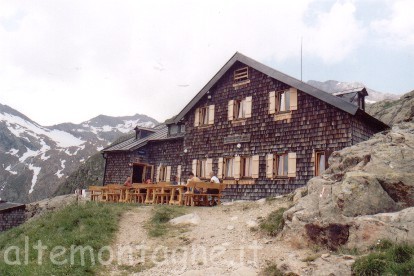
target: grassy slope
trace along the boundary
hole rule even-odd
[[[99,204],[95,203],[89,203],[80,205],[71,205],[55,212],[48,213],[36,220],[31,221],[11,230],[0,234],[0,275],[94,275],[99,269],[99,261],[93,266],[88,250],[85,254],[85,262],[83,266],[80,260],[80,251],[76,252],[73,265],[71,265],[70,254],[71,246],[92,246],[95,260],[97,260],[98,251],[104,246],[110,245],[117,229],[120,216],[126,209],[131,208],[126,205]],[[61,246],[67,250],[61,256],[57,256],[56,260],[67,263],[61,265],[53,264],[50,258],[52,249],[57,246]],[[10,261],[16,261],[16,249],[10,250],[11,246],[17,246],[19,249],[19,258],[22,265],[9,265],[5,263],[5,252],[9,251],[7,255]],[[43,251],[42,264],[38,264],[39,255],[38,250],[32,249],[39,239],[48,248]],[[29,246],[28,263],[25,265],[25,239],[29,239]],[[64,249],[55,249],[54,254],[60,253]],[[106,260],[104,256],[102,260]]]

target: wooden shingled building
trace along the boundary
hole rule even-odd
[[[121,183],[130,175],[136,184],[151,178],[153,182],[176,180],[181,183],[187,181],[187,173],[191,171],[201,178],[207,179],[211,170],[227,185],[225,192],[226,199],[245,199],[250,200],[292,192],[296,188],[306,185],[309,179],[320,174],[328,165],[327,160],[332,152],[368,139],[375,133],[387,129],[387,125],[364,112],[364,99],[367,94],[365,89],[357,90],[335,95],[325,92],[271,68],[237,52],[177,115],[163,124],[151,129],[137,127],[135,137],[104,149],[103,154],[106,161],[104,184]]]

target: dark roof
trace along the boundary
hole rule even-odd
[[[9,202],[4,201],[0,201],[0,213],[8,211],[12,211],[13,210],[22,208],[23,209],[25,208],[25,204]]]
[[[148,142],[159,141],[170,140],[184,137],[180,136],[168,137],[168,127],[164,124],[165,125],[160,125],[156,126],[153,130],[155,131],[154,133],[141,139],[139,139],[131,138],[121,143],[114,145],[112,145],[102,150],[102,152],[115,152],[132,151],[146,145]]]
[[[365,87],[355,87],[357,88],[352,88],[345,90],[335,92],[331,93],[336,96],[348,94],[354,94],[358,93],[363,95],[364,96],[368,96],[368,93]]]
[[[174,123],[178,123],[196,104],[236,62],[240,62],[286,84],[336,107],[344,111],[353,115],[358,111],[358,107],[348,102],[310,85],[294,78],[274,69],[256,61],[238,52],[236,52],[233,56],[216,74],[202,89],[184,108],[174,119]]]

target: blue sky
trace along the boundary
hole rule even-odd
[[[377,91],[401,94],[414,90],[414,18],[411,13],[414,9],[414,0],[358,0],[235,1],[107,1],[77,0],[67,1],[45,0],[34,1],[2,0],[0,6],[0,103],[9,105],[43,125],[70,122],[80,123],[100,114],[119,116],[143,113],[162,121],[178,113],[236,51],[240,52],[287,74],[300,79],[300,45],[303,40],[303,80],[319,80],[358,81]]]

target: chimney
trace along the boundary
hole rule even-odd
[[[141,131],[138,127],[137,125],[134,129],[135,131],[135,138],[136,140],[141,139]]]

